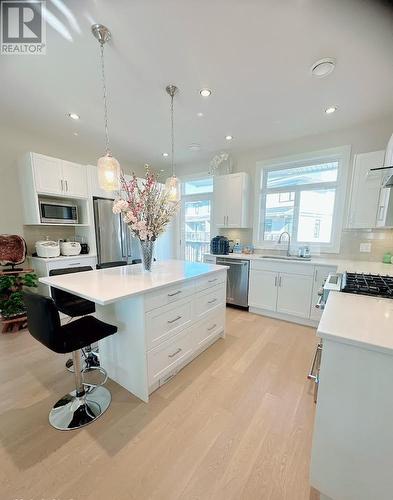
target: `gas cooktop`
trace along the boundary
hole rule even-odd
[[[341,290],[342,292],[388,298],[393,298],[393,276],[385,276],[369,274],[350,273],[348,272],[343,275]]]

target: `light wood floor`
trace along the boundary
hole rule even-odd
[[[107,384],[113,395],[112,406],[100,420],[80,431],[62,432],[52,429],[48,423],[48,413],[52,404],[72,387],[73,376],[64,370],[64,358],[45,349],[26,332],[0,336],[0,379],[1,387],[0,412],[0,499],[113,500],[131,499],[136,500],[317,500],[317,494],[310,491],[308,476],[314,409],[311,388],[306,376],[316,343],[315,330],[231,309],[227,309],[227,338],[217,342],[178,374],[173,380],[153,394],[150,403],[146,405],[114,383]]]

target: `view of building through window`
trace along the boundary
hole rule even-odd
[[[181,224],[182,228],[181,246],[184,259],[189,261],[202,262],[204,253],[208,253],[210,248],[211,230],[211,215],[213,184],[213,180],[210,176],[206,178],[187,181],[183,183],[182,210]]]
[[[331,242],[337,180],[339,162],[335,161],[331,162],[281,169],[265,169],[261,200],[261,210],[263,215],[261,219],[264,241],[277,241],[283,231],[290,232],[293,242],[327,244]]]

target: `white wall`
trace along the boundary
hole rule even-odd
[[[353,154],[385,149],[389,138],[393,132],[393,116],[388,116],[371,122],[355,125],[353,127],[341,130],[332,131],[326,134],[309,136],[283,143],[273,144],[267,147],[247,150],[248,151],[234,151],[232,155],[234,160],[234,172],[246,172],[250,174],[252,181],[252,186],[255,186],[255,180],[256,163],[260,161],[297,154],[347,145],[351,145],[351,160],[350,164],[352,170]],[[209,160],[197,162],[177,167],[179,177],[208,171]],[[230,238],[239,238],[245,243],[250,243],[252,239],[252,230],[237,230],[230,232]],[[386,237],[380,232],[377,237],[379,241]],[[352,233],[346,236],[346,240],[351,240]],[[351,179],[351,170],[347,178]],[[367,239],[373,239],[371,234]]]

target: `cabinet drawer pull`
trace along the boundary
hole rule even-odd
[[[277,276],[275,276],[275,279],[274,286],[277,287]]]
[[[171,320],[166,321],[170,324],[171,324],[177,321],[183,317],[181,316],[177,316],[177,317]]]
[[[215,278],[207,281],[210,283],[212,283],[218,280],[218,278]]]
[[[82,264],[79,262],[74,262],[76,263],[71,263],[70,262],[69,267],[73,266],[77,266]]]
[[[210,331],[214,329],[215,327],[216,329],[217,324],[216,323],[212,325],[212,326],[206,329],[209,331]]]
[[[181,352],[183,351],[181,350],[183,349],[179,348],[173,353],[168,355],[169,358],[173,358],[174,357]]]
[[[181,290],[179,290],[173,293],[168,293],[168,297],[172,297],[177,295],[181,293]]]
[[[217,301],[217,298],[215,298],[209,301],[208,300],[208,304],[211,304]]]

